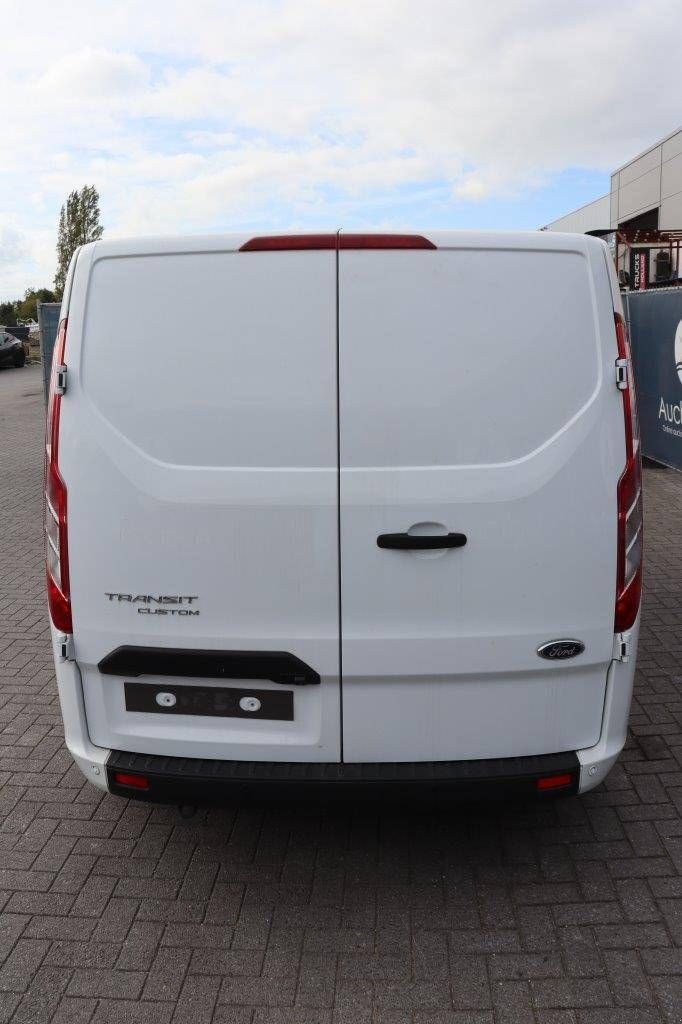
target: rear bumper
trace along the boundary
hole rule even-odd
[[[245,796],[288,798],[316,795],[365,795],[376,792],[406,798],[410,796],[447,795],[457,798],[471,798],[511,796],[528,797],[577,793],[579,787],[580,763],[575,752],[526,757],[470,761],[360,764],[344,763],[290,763],[223,761],[167,757],[115,751],[110,752],[106,766],[108,789],[117,795],[153,802],[198,805],[218,805]],[[538,781],[551,778],[563,780],[553,788],[539,788]]]

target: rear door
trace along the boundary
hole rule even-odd
[[[67,341],[70,389],[62,409],[61,468],[67,485],[70,570],[76,656],[82,671],[89,732],[94,743],[117,749],[178,756],[281,761],[336,760],[340,755],[337,489],[336,270],[333,251],[271,252],[210,251],[174,252],[172,244],[132,254],[116,243],[96,245],[87,280],[72,299]],[[235,707],[229,693],[216,703],[205,690],[217,689],[278,693],[266,714],[240,710],[237,716],[205,712]],[[170,706],[178,685],[195,688],[196,703]],[[281,695],[293,693],[293,718]],[[156,693],[172,694],[155,708]]]
[[[472,238],[431,249],[339,252],[339,330],[343,751],[345,761],[395,761],[487,758],[572,750],[593,744],[599,737],[607,667],[612,656],[616,547],[616,481],[622,453],[616,433],[619,394],[603,366],[607,334],[612,345],[613,317],[601,250],[595,260],[583,243],[529,237],[499,243]],[[463,534],[465,545],[437,550],[406,550],[377,546],[380,535],[433,536]],[[563,637],[584,642],[584,654],[558,665],[537,656],[538,646]],[[599,314],[592,260],[607,303]]]

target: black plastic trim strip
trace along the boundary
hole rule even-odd
[[[122,676],[160,675],[164,676],[227,679],[252,679],[267,680],[286,685],[316,685],[320,683],[320,675],[313,669],[291,653],[271,651],[226,651],[126,646],[119,647],[102,659],[97,666],[102,674]]]
[[[218,803],[235,796],[235,792],[273,792],[277,795],[323,789],[331,791],[383,788],[405,794],[411,790],[421,794],[430,789],[463,795],[481,795],[488,790],[495,795],[506,793],[537,797],[536,780],[541,777],[564,774],[571,775],[571,783],[557,791],[548,790],[546,795],[576,793],[578,788],[580,767],[575,751],[537,756],[485,760],[394,763],[322,763],[225,761],[140,754],[113,750],[107,761],[109,789],[117,794],[160,802]],[[141,791],[118,785],[113,780],[116,771],[142,774],[149,779],[149,790]]]

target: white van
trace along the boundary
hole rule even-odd
[[[641,473],[635,403],[619,290],[607,248],[594,237],[549,233],[336,234],[99,240],[75,255],[65,289],[48,412],[46,508],[47,579],[58,685],[68,749],[91,782],[124,796],[194,804],[217,801],[241,788],[361,784],[545,794],[585,791],[603,780],[625,742],[639,624],[642,535]]]

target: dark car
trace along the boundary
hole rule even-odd
[[[21,367],[25,364],[26,355],[22,341],[7,331],[0,328],[0,367],[5,367],[10,366],[17,367]]]

